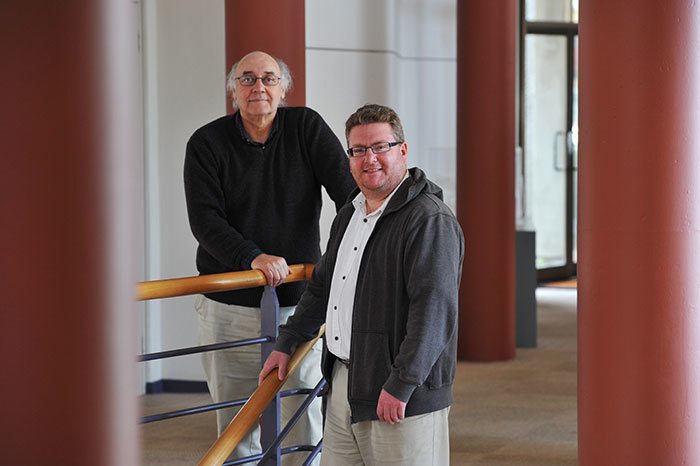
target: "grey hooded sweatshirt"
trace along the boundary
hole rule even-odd
[[[348,394],[353,423],[368,420],[377,420],[376,409],[381,389],[407,403],[405,415],[410,416],[436,411],[450,406],[453,402],[452,387],[456,368],[458,292],[464,254],[464,237],[455,216],[443,202],[441,188],[427,179],[423,171],[413,167],[409,172],[409,178],[402,183],[382,214],[368,240],[360,265],[353,310],[349,369]],[[326,252],[317,265],[293,316],[283,325],[275,349],[291,355],[299,344],[312,338],[325,321],[331,281],[340,243],[354,211],[353,203],[347,203],[338,213],[333,223]],[[335,356],[327,350],[324,339],[322,370],[325,378],[330,382]],[[358,189],[349,198],[354,199]]]

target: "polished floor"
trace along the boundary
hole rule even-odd
[[[538,348],[518,349],[515,360],[495,363],[459,363],[454,389],[455,401],[450,414],[451,465],[506,466],[564,466],[577,464],[576,401],[576,289],[538,288]],[[141,426],[143,465],[196,465],[215,439],[216,431],[214,413],[205,413]],[[142,396],[144,415],[210,403],[208,394],[158,394]]]

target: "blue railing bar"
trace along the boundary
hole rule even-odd
[[[211,404],[186,409],[167,412],[146,416],[140,419],[140,423],[143,424],[180,417],[192,414],[196,414],[210,411],[242,405],[247,401],[247,398],[236,400]],[[294,389],[280,392],[280,397],[285,397],[312,393],[313,389]]]
[[[318,455],[321,452],[323,439],[321,439],[314,449],[301,466],[309,466]]]
[[[206,405],[174,411],[168,412],[147,416],[141,418],[140,423],[144,424],[157,421],[169,419],[183,416],[211,411],[219,409],[243,405],[249,399],[245,398],[244,399],[234,400]]]
[[[315,400],[319,392],[322,390],[326,383],[325,379],[322,378],[313,390],[307,397],[288,422],[284,429],[279,434],[272,444],[265,453],[261,462],[263,465],[275,453],[275,449],[279,447],[279,446],[300,418],[309,407],[311,403]]]
[[[284,397],[298,395],[307,395],[311,393],[314,389],[306,388],[300,388],[298,389],[294,389],[282,391],[279,392],[281,397]]]
[[[243,464],[249,462],[260,460],[263,456],[263,454],[259,454],[236,459],[223,463],[222,466],[229,466]],[[312,445],[301,445],[299,446],[295,446],[283,448],[280,451],[281,454],[285,454],[303,451],[307,451],[312,452],[316,448]]]
[[[178,356],[231,348],[253,345],[272,341],[272,337],[261,337],[257,338],[249,339],[232,342],[219,343],[186,348],[175,350],[165,351],[145,354],[138,356],[137,361],[141,362]]]

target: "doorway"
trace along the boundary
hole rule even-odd
[[[558,280],[575,276],[577,262],[576,209],[578,138],[578,1],[572,0],[555,2],[543,0],[521,0],[521,93],[520,138],[523,148],[523,177],[525,188],[525,200],[530,226],[536,233],[535,252],[538,282]]]

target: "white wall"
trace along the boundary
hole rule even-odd
[[[345,145],[344,122],[352,112],[365,103],[378,103],[393,107],[400,114],[409,150],[409,166],[421,166],[431,179],[443,187],[448,205],[455,208],[456,127],[456,0],[359,0],[351,2],[343,0],[306,0],[307,84],[307,105],[320,112]]]
[[[224,3],[220,0],[144,0],[144,49],[146,146],[147,280],[197,275],[194,259],[196,243],[190,231],[187,219],[182,176],[185,146],[190,135],[199,127],[225,113]],[[149,302],[146,312],[146,351],[150,352],[197,345],[197,321],[193,307],[194,297],[183,297]],[[147,381],[164,379],[203,380],[204,376],[197,357],[165,359],[160,363],[148,363]]]
[[[306,85],[307,105],[320,112],[345,146],[344,121],[356,108],[369,102],[393,106],[401,116],[409,149],[409,166],[417,165],[446,190],[446,199],[453,209],[455,197],[456,91],[456,0],[306,0]],[[183,192],[182,169],[186,141],[197,127],[225,113],[224,1],[220,0],[143,0],[145,117],[146,125],[146,280],[196,275],[194,259],[196,245],[188,226]],[[146,352],[196,345],[197,322],[191,297],[148,302],[146,313]],[[204,380],[198,357],[185,357],[149,364],[147,381],[163,379]],[[322,216],[322,243],[324,247],[333,213],[332,207],[325,206]]]

